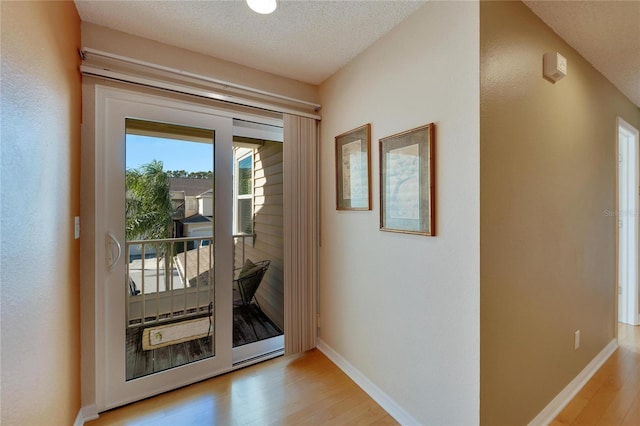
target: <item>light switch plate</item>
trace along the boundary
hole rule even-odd
[[[75,216],[74,219],[74,239],[79,239],[80,235],[80,218],[79,216]]]

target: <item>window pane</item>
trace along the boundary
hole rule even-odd
[[[241,233],[252,234],[253,221],[252,202],[251,198],[245,198],[243,199],[238,199],[238,231]]]
[[[252,155],[246,157],[238,162],[238,195],[250,195],[252,192]]]

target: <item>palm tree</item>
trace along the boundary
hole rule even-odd
[[[126,236],[127,240],[140,239],[162,239],[171,237],[173,222],[171,217],[172,209],[168,175],[163,170],[163,162],[153,159],[152,162],[144,165],[137,169],[127,169],[126,174]]]
[[[143,165],[137,169],[127,169],[126,174],[126,197],[125,208],[126,212],[125,229],[126,238],[128,241],[135,240],[154,240],[171,238],[173,229],[172,208],[168,175],[163,170],[163,162],[153,159],[150,163]],[[156,254],[160,259],[165,258],[164,267],[167,287],[171,273],[170,262],[166,261],[167,255],[171,255],[171,243],[160,243],[155,245]]]

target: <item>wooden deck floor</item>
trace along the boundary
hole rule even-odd
[[[395,421],[362,390],[318,350],[312,350],[305,353],[288,357],[280,357],[174,391],[104,413],[97,420],[88,422],[87,426],[151,426],[242,425],[296,425],[300,424],[317,425],[397,425]]]
[[[142,350],[142,339],[143,327],[129,329],[126,334],[127,344],[127,357],[126,374],[127,380],[162,371],[212,356],[211,343],[207,337],[152,350]],[[234,306],[233,311],[233,347],[240,346],[280,335],[284,333],[254,304],[246,306]]]
[[[640,425],[640,325],[636,327],[620,324],[618,330],[618,339],[619,347],[616,351],[602,366],[583,388],[555,419],[550,426],[583,425],[604,425],[609,426],[624,425],[635,426]]]

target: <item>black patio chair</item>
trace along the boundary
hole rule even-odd
[[[129,293],[131,296],[135,296],[140,294],[140,290],[138,289],[136,284],[130,276],[129,279]]]
[[[254,263],[247,259],[243,267],[235,270],[234,277],[234,291],[238,291],[240,304],[247,307],[254,299],[259,308],[258,300],[255,300],[255,294],[270,264],[270,260],[259,261]],[[236,297],[234,297],[234,305],[235,303]]]

